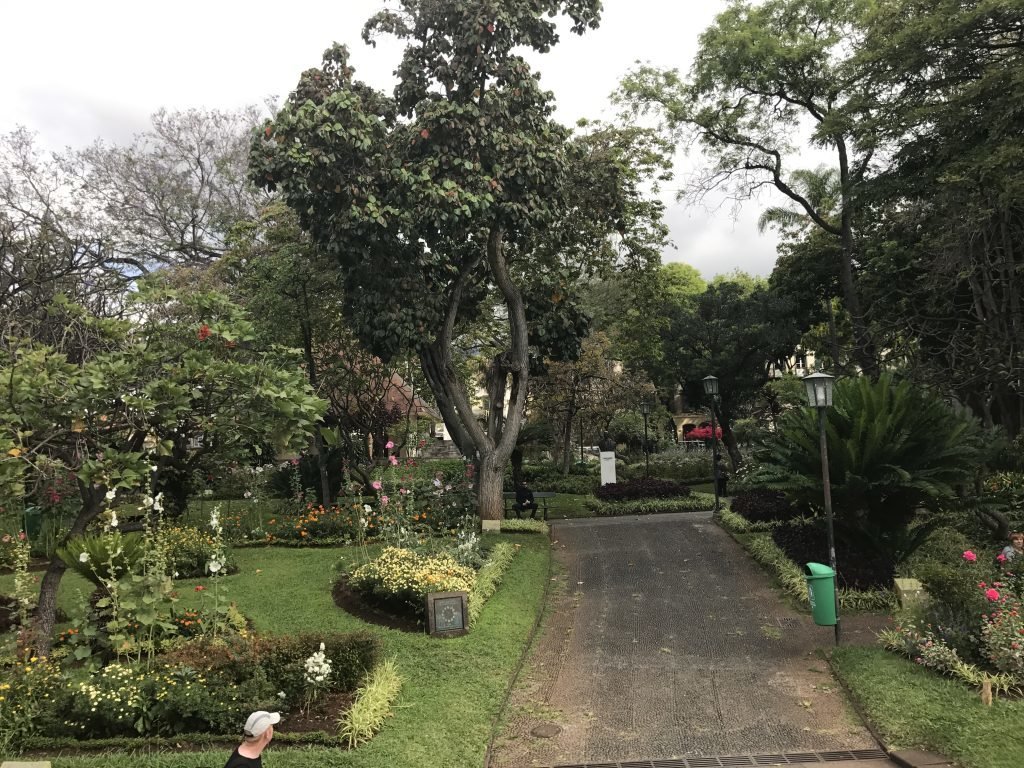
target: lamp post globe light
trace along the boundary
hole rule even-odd
[[[719,380],[714,375],[709,375],[702,380],[704,393],[711,398],[711,428],[712,450],[712,463],[715,499],[714,510],[716,514],[720,511],[719,478],[718,455],[716,413],[715,405],[719,392]]]
[[[643,401],[640,407],[644,422],[644,442],[645,464],[645,476],[649,476],[649,455],[648,432],[648,419],[651,412],[651,406],[649,402]]]
[[[817,410],[819,426],[819,436],[823,486],[823,495],[827,527],[827,541],[829,553],[829,564],[833,572],[834,598],[836,621],[834,628],[836,646],[840,641],[840,628],[838,586],[838,574],[836,558],[827,445],[825,412],[833,404],[833,388],[835,377],[819,371],[803,378],[809,405]]]

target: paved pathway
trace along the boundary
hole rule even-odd
[[[676,759],[692,757],[878,749],[877,744],[848,708],[834,679],[813,649],[831,644],[831,629],[817,627],[777,596],[765,575],[705,513],[645,517],[566,521],[553,524],[552,539],[561,568],[551,610],[508,708],[505,732],[497,739],[491,763],[494,768]],[[888,763],[850,762],[851,768]],[[556,735],[538,738],[546,729]]]

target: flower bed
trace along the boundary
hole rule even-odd
[[[936,562],[919,566],[918,575],[929,596],[928,602],[901,615],[898,626],[881,634],[881,640],[887,649],[905,655],[921,665],[973,685],[980,685],[987,680],[996,691],[1024,693],[1024,564],[983,562],[973,550],[965,550],[957,562]]]
[[[401,629],[411,629],[423,625],[426,595],[433,592],[464,591],[468,593],[469,625],[476,623],[487,600],[492,597],[521,545],[501,542],[491,549],[478,571],[459,563],[451,554],[422,555],[412,550],[393,547],[385,548],[379,557],[357,569],[348,576],[346,586],[358,595],[365,607],[371,610],[363,617],[373,621],[372,609],[377,608],[385,612],[380,618],[382,623]],[[396,617],[396,622],[389,621],[389,617]]]
[[[6,668],[0,704],[0,753],[16,749],[30,741],[37,746],[49,739],[103,739],[132,736],[167,736],[185,733],[215,733],[234,738],[247,713],[257,709],[300,713],[308,720],[319,706],[327,706],[320,719],[334,728],[340,696],[350,696],[379,658],[379,640],[365,633],[296,635],[267,638],[199,639],[181,644],[177,649],[153,659],[150,664],[111,663],[95,671],[46,659],[29,659]],[[321,647],[328,662],[327,672],[320,680],[309,677],[309,662]],[[292,717],[291,731],[299,730],[300,717]]]
[[[588,504],[589,508],[598,516],[622,516],[659,514],[713,510],[714,506],[714,495],[705,493],[693,492],[688,496],[680,498],[664,499],[650,499],[616,502],[607,502],[595,501]]]
[[[430,592],[469,591],[473,588],[475,575],[472,569],[461,565],[449,554],[421,555],[411,550],[394,547],[388,547],[374,560],[356,569],[349,577],[349,585],[366,600],[401,613],[423,613],[425,596]]]

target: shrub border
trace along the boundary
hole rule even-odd
[[[752,557],[775,577],[785,593],[789,595],[806,607],[810,606],[806,581],[802,569],[777,546],[769,533],[752,529],[740,530],[731,527],[738,518],[747,526],[756,526],[730,510],[727,515],[719,514],[716,519],[720,526],[732,536]],[[838,597],[840,609],[848,611],[867,611],[894,610],[897,605],[896,593],[891,589],[862,590],[840,589]]]
[[[654,498],[612,502],[604,502],[596,500],[587,502],[587,508],[597,516],[632,516],[709,511],[714,509],[714,495],[705,493],[693,492],[689,496],[669,499]]]

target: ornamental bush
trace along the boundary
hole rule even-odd
[[[408,549],[387,546],[379,557],[355,570],[349,578],[350,586],[368,600],[389,608],[418,615],[425,611],[424,598],[429,592],[472,591],[476,574],[472,568],[461,565],[450,554],[422,555]]]
[[[953,562],[937,562],[917,570],[929,596],[928,602],[902,618],[897,627],[881,634],[886,647],[909,657],[922,664],[975,686],[988,677],[996,689],[1004,691],[1024,686],[1024,597],[1019,576],[1015,571],[992,565],[971,550],[966,550]]]
[[[646,477],[603,485],[598,488],[595,494],[601,501],[626,501],[640,499],[663,499],[688,497],[691,493],[691,488],[676,481],[650,477]]]
[[[841,379],[835,385],[833,406],[826,411],[831,487],[836,519],[860,530],[897,561],[896,551],[907,547],[902,537],[922,507],[933,511],[955,496],[957,487],[971,482],[982,459],[983,441],[979,424],[952,409],[939,394],[920,389],[885,374],[875,381],[866,377]],[[799,503],[817,504],[822,497],[822,483],[818,416],[810,408],[787,411],[780,419],[779,428],[756,455],[756,468],[745,481],[782,491]]]
[[[179,579],[204,577],[208,575],[207,566],[220,552],[221,548],[210,533],[197,527],[185,526],[183,527],[163,527],[157,535],[159,541],[165,549],[168,568],[174,577]],[[228,572],[235,571],[234,567],[230,562],[224,565]]]

